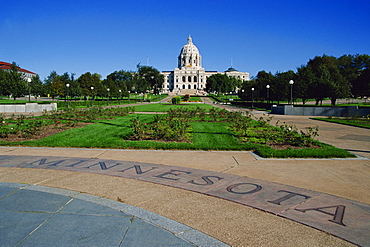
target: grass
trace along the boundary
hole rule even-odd
[[[368,118],[353,118],[355,119],[347,118],[311,118],[317,120],[318,120],[335,123],[342,124],[359,127],[366,128],[370,129],[370,119]]]
[[[118,117],[113,120],[108,120],[98,121],[94,124],[86,126],[82,128],[71,129],[43,139],[35,141],[14,142],[13,145],[40,146],[65,147],[101,148],[121,148],[125,149],[129,148],[142,149],[174,149],[197,150],[244,150],[248,145],[238,143],[237,139],[233,135],[231,131],[227,130],[224,123],[215,123],[193,122],[191,123],[193,131],[191,139],[192,143],[180,142],[176,142],[140,141],[135,141],[125,140],[125,137],[130,136],[132,132],[130,119],[140,115],[140,121],[145,122],[149,122],[153,120],[154,114],[132,114],[126,117]],[[3,141],[1,144],[5,144]]]
[[[135,111],[138,112],[166,112],[170,110],[171,109],[185,108],[185,107],[189,109],[194,110],[198,107],[197,106],[202,108],[203,109],[210,110],[208,109],[215,108],[213,106],[206,104],[188,103],[190,104],[185,103],[177,104],[178,105],[167,103],[163,104],[159,103],[155,103],[153,104],[148,104],[135,106]]]
[[[299,149],[276,150],[270,147],[262,146],[256,149],[256,153],[261,156],[267,158],[332,158],[334,157],[339,158],[343,158],[356,157],[356,156],[344,150],[325,144],[318,142],[314,143],[322,148],[320,149],[311,148]]]
[[[12,142],[11,145],[32,146],[65,147],[92,148],[133,149],[161,149],[184,150],[231,150],[254,151],[263,157],[280,157],[278,158],[298,157],[302,158],[309,157],[323,158],[334,157],[353,157],[349,152],[331,146],[317,142],[314,144],[323,147],[319,149],[311,148],[280,150],[276,150],[266,145],[240,141],[235,133],[228,128],[229,123],[223,122],[190,122],[192,130],[190,134],[190,138],[191,142],[168,142],[147,140],[137,141],[127,140],[127,137],[131,136],[133,132],[131,125],[131,119],[135,117],[139,116],[141,122],[146,123],[153,121],[155,114],[131,114],[124,117],[117,117],[112,120],[96,120],[93,124],[80,128],[71,129],[39,140],[18,142]],[[9,145],[10,142],[0,141],[0,145]]]
[[[0,99],[0,103],[1,105],[18,104],[34,103],[43,104],[49,104],[53,102],[49,101],[45,101],[37,100],[38,101],[32,100],[29,102],[27,98],[27,100],[19,100],[19,99],[14,101],[13,99]]]

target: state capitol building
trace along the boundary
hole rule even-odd
[[[232,67],[227,70],[223,72],[211,71],[206,71],[202,66],[202,57],[199,52],[198,48],[193,44],[192,39],[189,34],[187,42],[182,48],[178,57],[178,67],[173,70],[175,71],[164,71],[160,74],[164,74],[164,81],[162,91],[163,93],[186,94],[203,94],[206,87],[207,78],[214,74],[223,73],[227,75],[239,78],[243,81],[249,80],[249,72],[240,72],[233,68]]]

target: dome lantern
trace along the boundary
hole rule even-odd
[[[192,39],[190,35],[189,35],[186,43],[181,50],[180,54],[178,58],[178,68],[188,68],[190,67],[201,68],[201,56],[197,47],[192,43]]]

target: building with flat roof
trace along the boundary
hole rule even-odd
[[[17,65],[18,71],[18,72],[22,73],[24,75],[25,79],[30,78],[31,78],[37,75],[37,74],[33,72],[22,68],[18,66]],[[0,61],[0,68],[1,70],[10,71],[12,67],[12,64],[10,63]]]
[[[219,73],[223,73],[227,75],[239,78],[243,81],[249,80],[249,72],[239,72],[234,68],[230,68],[224,72],[210,71],[206,71],[202,66],[202,57],[197,47],[193,44],[191,36],[189,35],[187,42],[182,48],[178,57],[178,67],[173,70],[175,71],[165,71],[161,72],[164,76],[164,81],[162,89],[162,93],[188,94],[203,94],[206,87],[207,79],[209,76]]]

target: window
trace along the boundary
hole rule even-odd
[[[197,89],[196,84],[194,84],[194,89]]]
[[[185,76],[182,77],[182,82],[185,82],[186,78],[185,80]]]
[[[194,76],[194,82],[197,82],[197,78],[198,77]]]
[[[182,88],[185,89],[185,85],[184,84]]]
[[[191,76],[188,76],[188,82],[191,82]]]
[[[188,88],[189,89],[191,89],[191,85],[189,83]]]

